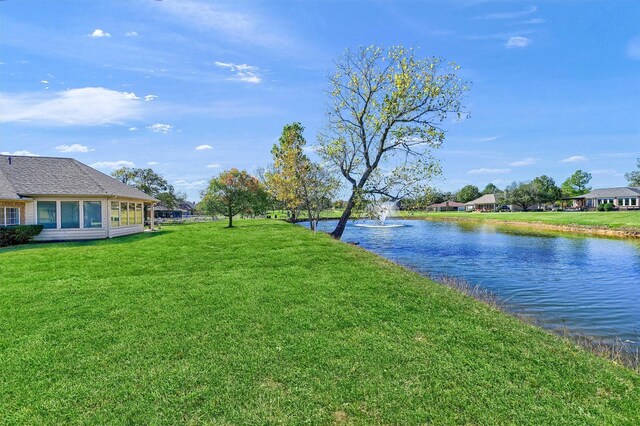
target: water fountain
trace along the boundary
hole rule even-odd
[[[376,217],[376,223],[372,224],[365,224],[363,223],[357,224],[354,225],[360,227],[375,228],[392,228],[405,226],[402,224],[385,224],[386,219],[394,212],[398,209],[395,202],[387,201],[388,202],[378,203],[371,205],[370,210],[371,216]]]

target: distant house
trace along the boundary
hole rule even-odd
[[[571,198],[573,201],[574,207],[588,209],[595,209],[600,205],[610,203],[622,210],[633,210],[640,209],[640,188],[636,187],[618,187],[614,188],[610,188],[596,189],[586,194]]]
[[[497,200],[496,194],[486,194],[476,199],[471,201],[464,204],[467,211],[483,211],[481,212],[497,211],[499,208],[499,204]]]
[[[185,201],[170,209],[162,203],[158,203],[155,207],[155,218],[160,218],[181,219],[193,215],[196,205],[197,204],[193,202]]]
[[[465,204],[453,201],[445,201],[447,202],[432,204],[425,208],[429,211],[465,211]]]
[[[40,241],[94,239],[109,238],[142,232],[144,228],[144,205],[149,206],[151,213],[157,200],[140,191],[71,158],[35,157],[0,155],[0,226],[7,226],[25,224],[41,224],[45,228],[35,239]]]

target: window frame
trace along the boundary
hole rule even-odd
[[[2,217],[2,222],[0,222],[0,226],[19,226],[22,224],[21,221],[21,208],[19,207],[13,207],[3,206],[2,208],[1,206],[3,216]],[[17,210],[17,223],[13,223],[9,224],[7,221],[8,215],[7,216],[7,211],[8,209],[12,209]]]

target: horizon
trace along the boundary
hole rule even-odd
[[[71,157],[108,174],[120,166],[152,168],[195,201],[211,176],[233,167],[250,171],[271,163],[270,151],[286,123],[302,122],[310,152],[323,121],[327,76],[344,49],[373,44],[418,47],[424,56],[441,56],[462,66],[460,76],[473,84],[465,104],[471,115],[467,120],[445,122],[448,133],[442,148],[433,152],[442,164],[443,176],[432,184],[443,191],[455,191],[470,183],[481,190],[490,182],[502,188],[514,181],[525,181],[541,175],[551,176],[559,185],[578,168],[593,174],[592,188],[628,186],[623,173],[634,170],[640,153],[640,29],[640,2],[591,2],[579,5],[565,2],[455,2],[313,1],[256,2],[153,1],[136,0],[124,3],[92,2],[63,1],[54,3],[1,1],[0,123],[4,137],[0,147],[2,154]]]

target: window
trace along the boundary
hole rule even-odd
[[[19,225],[20,223],[20,209],[18,208],[14,208],[9,207],[5,208],[5,225],[9,226],[12,225]]]
[[[60,201],[61,219],[61,228],[65,229],[72,228],[80,228],[80,210],[78,201]]]
[[[120,225],[120,214],[119,210],[120,204],[119,202],[111,202],[111,227],[119,227]]]
[[[102,228],[102,203],[99,201],[83,201],[83,224],[84,228]]]
[[[130,224],[128,225],[134,225],[135,223],[135,203],[128,203],[129,219],[128,223]]]
[[[128,203],[119,203],[121,204],[120,211],[121,222],[121,226],[127,226],[128,224]]]
[[[598,204],[606,204],[608,203],[613,204],[614,202],[615,201],[611,198],[601,198],[599,199],[598,200]]]
[[[143,224],[143,206],[141,203],[137,203],[139,204],[136,204],[136,224]]]
[[[621,198],[618,200],[618,204],[621,206],[636,206],[637,204],[637,199],[635,198]]]
[[[20,208],[14,207],[0,207],[0,226],[5,226],[20,225]]]
[[[57,206],[55,201],[37,201],[37,223],[42,225],[46,229],[55,229],[57,226]]]

